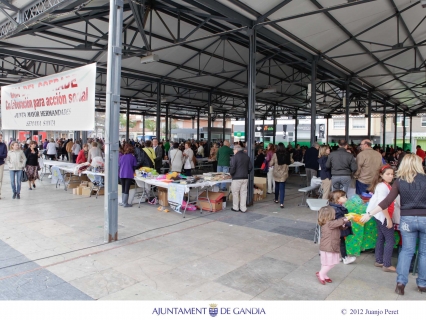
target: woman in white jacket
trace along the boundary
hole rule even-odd
[[[395,243],[394,236],[394,230],[392,220],[395,206],[393,203],[389,208],[374,215],[376,221],[378,236],[376,241],[375,254],[375,266],[382,268],[383,271],[388,272],[396,272],[396,268],[391,265],[391,261],[393,249]],[[384,165],[379,171],[376,177],[373,181],[368,191],[374,192],[374,194],[370,200],[366,211],[369,212],[376,208],[379,203],[387,197],[392,187],[390,184],[393,180],[394,176],[394,169],[389,165]]]
[[[170,165],[170,171],[173,172],[179,172],[179,174],[182,170],[184,157],[183,158],[183,154],[181,150],[179,150],[179,145],[176,141],[173,145],[173,149],[170,152],[170,159],[169,157]]]
[[[13,192],[13,199],[20,199],[21,182],[22,172],[25,166],[26,162],[26,158],[24,152],[19,148],[19,144],[15,141],[11,146],[11,150],[9,151],[5,162],[9,169],[10,175],[11,185]]]

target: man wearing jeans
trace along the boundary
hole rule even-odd
[[[343,140],[339,140],[339,147],[337,151],[330,153],[327,160],[326,165],[327,168],[331,169],[332,180],[332,190],[344,190],[347,194],[351,181],[351,174],[357,170],[357,165],[355,159],[351,153],[347,152],[347,148],[348,146],[346,140],[341,139]]]
[[[1,198],[1,190],[3,177],[4,169],[5,158],[7,157],[7,147],[5,143],[3,143],[3,137],[1,133],[0,136],[0,200]]]
[[[218,172],[229,173],[230,161],[232,153],[233,155],[233,151],[229,146],[229,141],[225,139],[224,144],[221,148],[218,149],[217,154],[217,159],[218,163],[217,166],[217,170]],[[223,183],[219,186],[222,191],[226,191],[226,185],[227,184]]]
[[[361,195],[365,192],[369,192],[367,190],[370,186],[373,181],[373,179],[377,176],[378,172],[382,166],[382,157],[380,153],[376,151],[371,148],[372,142],[368,139],[364,139],[360,145],[362,151],[358,154],[356,160],[357,166],[357,170],[354,175],[356,182],[356,194]]]

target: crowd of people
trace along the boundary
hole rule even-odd
[[[416,147],[416,154],[398,148],[374,146],[369,139],[364,139],[358,146],[341,139],[335,146],[314,144],[309,148],[298,145],[285,147],[283,143],[271,144],[265,149],[262,143],[256,143],[254,150],[256,156],[253,168],[245,143],[239,142],[232,145],[226,140],[218,143],[190,140],[180,143],[167,140],[159,141],[155,138],[151,141],[120,141],[119,174],[122,187],[122,206],[129,207],[129,190],[134,178],[134,169],[141,167],[147,167],[160,171],[164,160],[171,171],[178,172],[191,176],[198,158],[204,158],[212,163],[214,171],[228,173],[232,176],[231,190],[233,195],[233,211],[247,212],[248,175],[255,168],[260,168],[267,173],[267,193],[274,193],[274,202],[284,208],[286,181],[289,175],[289,165],[294,162],[303,162],[306,170],[306,182],[309,186],[313,177],[320,177],[323,198],[328,200],[328,205],[320,210],[318,222],[321,227],[320,253],[322,269],[315,274],[322,285],[332,282],[327,273],[342,259],[344,264],[351,264],[356,258],[347,255],[345,238],[353,233],[351,222],[346,216],[348,212],[345,206],[348,190],[352,185],[359,196],[372,195],[366,212],[360,220],[363,224],[374,216],[378,234],[375,251],[375,266],[386,272],[397,272],[397,284],[395,292],[403,296],[408,279],[409,268],[418,243],[419,260],[417,284],[419,292],[426,292],[426,205],[426,176],[424,170],[426,156],[420,145]],[[88,139],[87,143],[70,139],[51,139],[38,143],[34,141],[10,141],[6,146],[0,133],[0,193],[4,166],[8,166],[10,174],[13,199],[21,199],[21,177],[25,172],[30,190],[34,190],[38,178],[40,149],[44,150],[44,154],[49,158],[78,163],[90,162],[92,158],[103,156],[105,142],[101,139]],[[398,225],[402,238],[402,249],[399,255],[397,267],[392,266],[392,255],[394,244],[394,225]],[[226,184],[222,184],[219,189],[226,190]]]

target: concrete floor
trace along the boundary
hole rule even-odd
[[[107,244],[103,243],[103,196],[97,199],[73,195],[52,185],[47,177],[31,192],[24,183],[20,200],[13,200],[9,180],[9,172],[5,171],[0,206],[0,300],[89,300],[93,299],[114,300],[253,300],[426,300],[426,296],[416,291],[415,277],[411,276],[404,297],[394,294],[396,275],[374,267],[374,254],[364,253],[351,265],[338,264],[329,274],[334,283],[323,286],[319,284],[315,276],[320,267],[317,245],[312,242],[316,214],[305,207],[298,207],[302,196],[296,191],[302,181],[299,176],[292,176],[287,182],[285,210],[274,204],[270,195],[266,201],[258,202],[245,213],[233,213],[228,202],[228,209],[217,213],[188,212],[186,219],[172,211],[168,213],[158,211],[156,206],[145,204],[126,209],[119,206],[119,242]]]

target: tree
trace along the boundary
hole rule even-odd
[[[156,130],[156,122],[154,120],[146,119],[145,122],[145,127],[146,131],[153,132],[157,131]]]
[[[120,114],[120,126],[121,128],[125,128],[127,123],[126,115],[122,114]],[[136,121],[132,120],[130,120],[129,124],[129,128],[134,128],[136,124]]]

